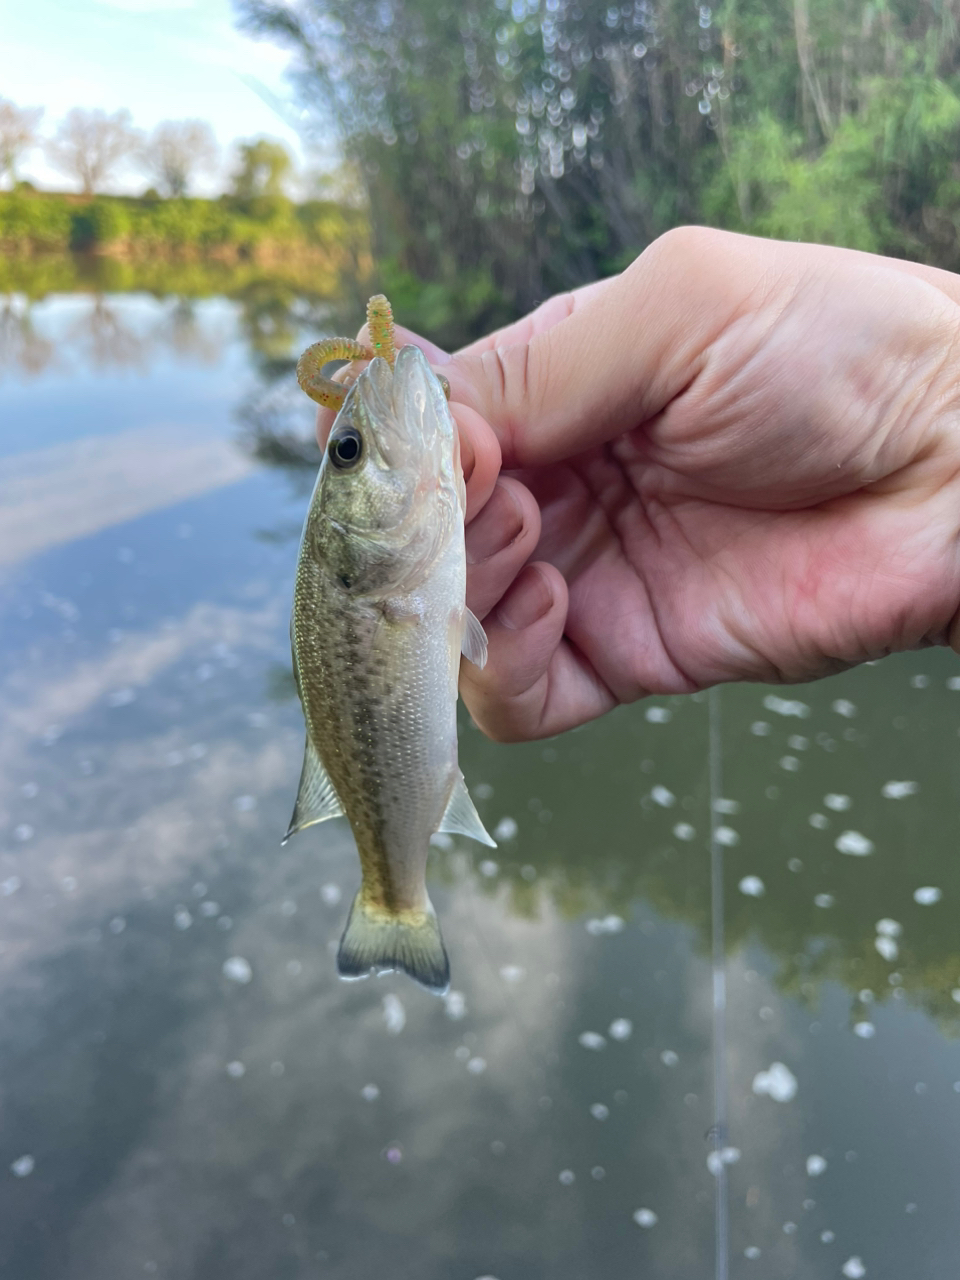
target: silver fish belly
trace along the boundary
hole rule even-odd
[[[334,424],[306,520],[298,564],[291,629],[295,673],[307,729],[304,767],[289,835],[311,824],[345,813],[355,835],[363,876],[340,946],[337,966],[342,977],[362,977],[373,971],[401,969],[430,990],[444,991],[449,983],[449,963],[424,880],[430,837],[437,831],[456,831],[493,845],[471,801],[458,766],[456,712],[460,652],[482,664],[486,652],[482,627],[465,607],[464,494],[456,431],[442,391],[418,347],[405,347],[393,368],[378,358],[357,378]]]

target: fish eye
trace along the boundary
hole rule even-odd
[[[362,437],[353,427],[347,427],[329,442],[328,451],[331,462],[338,469],[344,471],[350,470],[357,466],[362,457],[363,449]]]

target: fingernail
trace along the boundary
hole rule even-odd
[[[479,515],[471,522],[466,531],[466,552],[468,564],[474,565],[488,559],[511,544],[519,535],[523,527],[523,512],[512,489],[498,481],[490,498]]]
[[[461,430],[459,434],[461,468],[465,484],[471,478],[475,465],[475,452],[472,441],[467,433]]]
[[[548,579],[534,566],[529,566],[515,582],[496,610],[495,615],[497,621],[511,630],[521,630],[527,628],[547,614],[553,603],[553,594]]]

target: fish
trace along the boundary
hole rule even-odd
[[[416,345],[393,349],[392,315],[384,298],[370,299],[372,347],[329,339],[304,353],[297,371],[302,387],[315,399],[340,408],[331,431],[306,516],[297,565],[291,623],[294,673],[306,724],[305,754],[297,797],[286,840],[307,827],[344,814],[351,825],[363,875],[338,948],[337,967],[341,978],[352,979],[398,970],[438,995],[450,988],[449,960],[425,879],[430,838],[437,832],[458,833],[495,848],[470,797],[458,761],[457,722],[458,677],[461,654],[482,668],[488,647],[482,625],[466,606],[465,495],[458,436],[443,387]],[[370,360],[348,391],[322,376],[322,366],[335,356]]]

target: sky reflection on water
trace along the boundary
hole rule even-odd
[[[225,300],[193,303],[188,324],[173,303],[138,297],[50,299],[30,313],[31,340],[55,349],[44,368],[16,355],[26,305],[0,362],[0,644],[0,1215],[0,1272],[38,1280],[127,1277],[417,1277],[700,1280],[714,1271],[709,822],[705,699],[654,699],[557,741],[501,748],[462,724],[462,766],[500,850],[449,841],[433,853],[432,888],[452,958],[454,995],[440,1002],[398,978],[338,983],[332,957],[359,871],[344,824],[324,824],[280,848],[299,772],[303,725],[290,689],[287,620],[306,469],[266,465],[250,452],[250,409],[271,405],[271,423],[306,431],[311,411],[264,378],[284,365],[248,343],[249,315]],[[730,1276],[952,1276],[960,1240],[953,1204],[960,1171],[960,973],[956,658],[911,654],[800,689],[724,688],[722,696],[727,1032]],[[103,333],[118,334],[118,360],[96,356]]]

